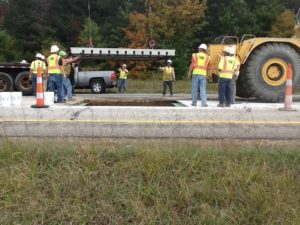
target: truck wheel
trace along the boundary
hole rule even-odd
[[[11,77],[6,73],[0,72],[0,92],[8,92],[13,90],[13,81]]]
[[[265,45],[261,47],[252,54],[246,66],[246,73],[244,77],[243,82],[249,93],[257,99],[261,101],[268,102],[278,102],[283,100],[285,95],[285,87],[287,72],[288,64],[293,64],[293,85],[294,89],[299,85],[300,77],[300,56],[293,48],[285,44],[271,43]]]
[[[17,90],[23,93],[23,95],[31,95],[33,92],[33,88],[32,83],[29,79],[29,72],[25,71],[24,71],[20,73],[19,73],[16,78],[15,81],[15,86]]]
[[[105,84],[103,80],[93,80],[91,83],[91,87],[92,93],[98,94],[106,92],[105,91]]]

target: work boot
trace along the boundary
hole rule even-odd
[[[207,106],[209,105],[205,104],[200,107],[209,107]]]
[[[217,107],[221,107],[224,108],[225,106],[225,104],[218,104]]]

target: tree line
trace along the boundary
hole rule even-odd
[[[20,0],[0,0],[0,62],[9,62],[23,59],[32,60],[37,50],[47,54],[50,45],[55,43],[64,48],[74,46],[87,46],[90,34],[92,33],[94,47],[118,47],[149,48],[149,42],[153,39],[156,43],[156,48],[169,48],[176,49],[177,56],[174,62],[179,76],[184,76],[192,53],[201,42],[211,43],[218,40],[221,35],[228,35],[241,36],[245,34],[253,34],[257,36],[290,37],[295,36],[295,12],[300,6],[300,1],[294,0],[172,0],[90,0],[90,18],[87,0],[32,0],[28,1]],[[130,62],[133,69],[145,72],[136,75],[147,77],[147,71],[153,67],[153,63],[142,63]]]

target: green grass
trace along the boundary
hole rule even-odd
[[[162,93],[162,80],[155,79],[151,80],[130,80],[129,78],[128,83],[128,93]],[[192,89],[192,81],[190,80],[179,80],[175,82],[174,87],[174,92],[178,94],[178,93],[183,94],[191,94]],[[217,84],[208,83],[207,88],[207,93],[210,94],[217,94]],[[117,89],[111,89],[110,92],[113,93],[117,92]]]
[[[34,139],[10,139],[1,141],[0,160],[0,224],[125,224],[143,224],[222,225],[255,225],[276,224],[281,225],[300,224],[300,142],[234,141],[160,140],[129,140],[91,139],[87,140],[55,139],[42,140]]]

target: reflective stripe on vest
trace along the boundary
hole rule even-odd
[[[163,70],[163,80],[165,81],[169,81],[173,80],[174,68],[172,67],[164,67]]]
[[[34,74],[37,74],[37,70],[39,66],[43,69],[43,62],[39,60],[36,60],[32,62],[33,67],[32,70]]]
[[[209,56],[207,54],[200,52],[202,53],[197,53],[193,54],[193,75],[202,75],[206,76],[207,74],[207,70],[209,62]]]
[[[219,77],[221,78],[232,79],[235,69],[235,57],[227,56],[225,57],[223,57],[224,62],[223,67],[223,68],[219,73]]]
[[[128,71],[126,70],[122,70],[121,68],[120,73],[120,79],[124,79],[123,80],[127,79]]]
[[[57,54],[53,54],[51,55],[47,58],[48,66],[48,73],[51,74],[61,74],[61,72],[59,64],[60,56],[56,55]]]

